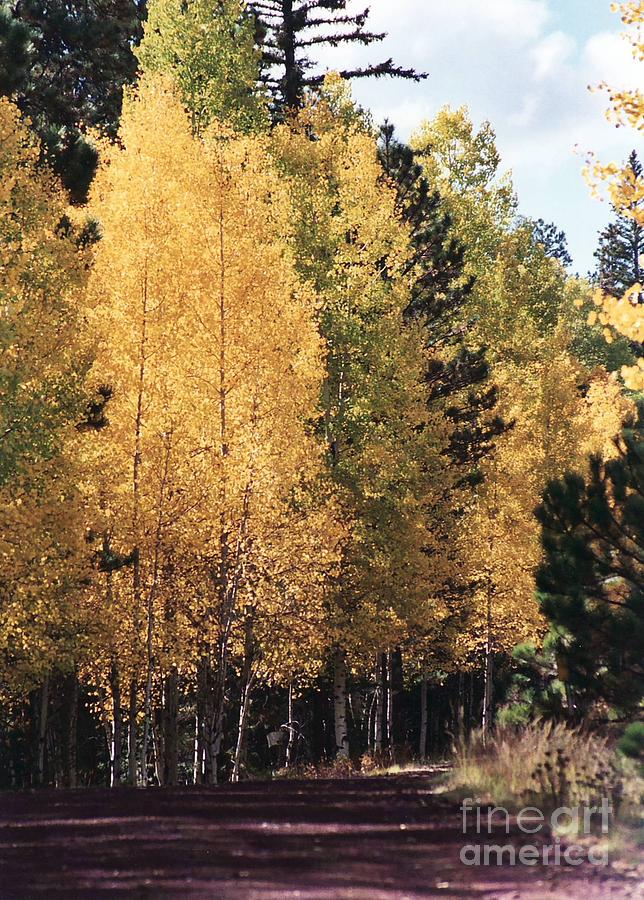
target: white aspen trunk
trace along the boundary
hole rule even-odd
[[[287,769],[291,768],[293,761],[293,757],[295,746],[295,731],[294,720],[293,697],[293,687],[292,682],[289,684],[288,697],[288,738],[286,750],[285,767]]]
[[[428,683],[427,672],[423,670],[421,678],[420,716],[420,728],[419,751],[419,756],[422,761],[426,760],[427,756],[428,705]]]
[[[193,784],[197,785],[202,783],[203,769],[203,753],[202,730],[199,709],[196,710],[195,717],[194,750],[193,759]]]
[[[386,702],[386,717],[387,745],[389,752],[390,763],[393,763],[395,754],[393,728],[393,704],[394,700],[393,689],[393,682],[392,653],[388,650],[387,657],[387,679]]]
[[[490,578],[488,586],[487,600],[486,633],[484,674],[484,691],[482,711],[482,729],[483,741],[485,742],[489,734],[491,724],[492,702],[493,663],[492,644],[492,587]]]
[[[245,629],[245,641],[244,660],[242,674],[242,694],[240,700],[240,705],[235,753],[234,757],[232,777],[233,782],[239,781],[245,755],[247,723],[251,704],[251,696],[254,679],[252,670],[253,658],[253,626],[252,613],[247,610],[247,617]]]
[[[113,729],[114,724],[113,719],[103,721],[103,726],[106,742],[106,748],[109,759],[109,771],[108,780],[110,788],[114,787],[113,778]]]
[[[484,693],[482,715],[482,731],[484,740],[488,738],[491,725],[492,707],[493,662],[493,657],[490,642],[486,642],[485,658],[484,681]]]
[[[368,745],[371,752],[375,752],[375,717],[377,693],[377,688],[375,688],[370,700],[367,717],[367,725]]]
[[[152,631],[153,627],[151,623],[152,616],[148,611],[148,625],[147,652],[148,658],[144,702],[144,724],[141,757],[141,772],[142,782],[144,786],[148,783],[148,757],[149,743],[151,728],[151,706],[152,684],[152,664],[151,653]]]
[[[123,728],[122,727],[122,716],[120,706],[120,690],[118,686],[112,694],[112,718],[110,732],[111,741],[110,754],[110,787],[115,787],[120,783],[121,777],[122,758],[121,753]]]
[[[153,762],[154,772],[159,786],[164,786],[164,766],[163,738],[162,731],[154,721],[151,725],[150,737],[151,735],[151,744],[153,752]]]
[[[245,684],[240,707],[237,738],[232,776],[232,781],[237,782],[240,780],[241,770],[244,763],[246,740],[247,725],[251,704],[251,695],[253,678],[251,677]]]
[[[333,661],[334,681],[334,715],[336,750],[336,759],[349,759],[349,748],[347,724],[347,672],[344,652],[338,648],[334,653]]]
[[[215,786],[218,782],[218,759],[224,739],[224,728],[225,694],[227,674],[227,645],[219,655],[219,664],[214,680],[214,684],[211,696],[211,712],[209,718],[209,733],[206,740],[206,782]]]
[[[374,748],[377,755],[382,754],[383,746],[384,698],[385,668],[383,664],[384,655],[379,654],[377,659],[376,672],[376,702],[375,717],[374,740]]]
[[[113,658],[110,663],[109,684],[111,700],[111,722],[106,731],[108,742],[108,748],[110,763],[109,782],[111,789],[120,783],[122,774],[123,711],[122,706],[120,672],[116,658]],[[112,608],[113,602],[113,572],[109,570],[106,576],[106,596],[108,608]],[[103,549],[106,554],[110,549],[109,533],[105,532],[103,536]]]
[[[136,786],[138,781],[137,776],[137,686],[136,681],[132,679],[130,687],[128,718],[128,781],[130,785]]]
[[[132,529],[134,537],[133,566],[132,570],[134,606],[134,632],[137,643],[141,624],[142,583],[140,553],[140,516],[141,474],[143,447],[143,414],[147,356],[148,300],[148,275],[146,263],[143,275],[143,287],[141,301],[141,332],[139,344],[139,362],[137,404],[134,437],[135,442],[132,479],[133,500],[132,517]],[[137,747],[137,677],[135,673],[130,686],[129,733],[129,749],[128,772],[130,785],[136,786],[138,780],[136,751]],[[144,785],[147,781],[145,768],[146,762],[144,758],[141,762],[141,777]]]
[[[121,695],[120,674],[117,661],[113,659],[111,663],[109,679],[111,698],[111,720],[109,749],[110,757],[110,787],[116,787],[121,782],[122,760],[123,718],[121,704]],[[110,571],[107,576],[108,598],[111,606],[112,598],[112,574]]]
[[[148,593],[146,609],[147,619],[146,652],[147,671],[144,708],[144,726],[142,756],[142,763],[145,772],[147,762],[149,738],[152,727],[152,696],[155,661],[155,597],[159,575],[165,499],[168,480],[172,441],[172,433],[164,435],[164,458],[163,469],[159,491],[154,551],[152,582]],[[159,755],[155,752],[155,766],[158,770]],[[157,778],[161,784],[158,773]]]
[[[470,672],[469,677],[469,687],[467,701],[468,701],[467,710],[467,725],[468,731],[471,730],[473,719],[474,697],[474,673]]]

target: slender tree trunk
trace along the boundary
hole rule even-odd
[[[213,680],[213,690],[210,696],[209,734],[206,744],[206,754],[207,760],[206,765],[207,783],[214,785],[218,784],[218,760],[224,740],[224,734],[225,694],[228,670],[227,661],[227,646],[219,655],[219,664]]]
[[[77,731],[78,709],[78,678],[75,670],[64,677],[62,684],[62,704],[61,727],[62,759],[62,782],[64,787],[74,789],[77,785]]]
[[[386,728],[387,736],[386,741],[389,753],[389,762],[394,763],[395,752],[393,728],[394,714],[393,668],[392,652],[388,650],[386,658],[386,675],[387,679],[386,692]]]
[[[147,671],[144,708],[144,727],[142,756],[144,768],[147,763],[149,733],[152,726],[152,702],[153,676],[155,665],[155,630],[156,626],[155,607],[155,598],[159,576],[159,571],[161,556],[161,546],[163,534],[163,518],[172,447],[172,432],[164,434],[164,458],[162,474],[159,490],[153,561],[152,583],[148,592],[146,608],[147,621],[146,652]],[[157,754],[154,755],[158,768],[160,762]]]
[[[147,259],[144,265],[141,299],[141,328],[138,351],[138,376],[137,403],[134,432],[134,452],[132,476],[132,531],[134,538],[132,573],[132,581],[134,605],[134,639],[138,644],[142,622],[142,612],[141,535],[141,471],[143,459],[143,417],[147,359],[148,309],[148,271]],[[137,679],[135,675],[130,686],[129,733],[129,782],[134,786],[137,782],[137,725],[136,721],[137,709]],[[141,761],[141,782],[147,785],[147,761],[144,757]]]
[[[211,665],[209,657],[204,654],[201,659],[198,667],[197,678],[196,712],[195,733],[194,784],[208,783],[207,770],[207,750],[209,735],[211,676]]]
[[[222,648],[220,643],[217,671],[213,671],[213,667],[209,657],[204,657],[201,664],[197,698],[199,730],[196,751],[196,760],[199,764],[195,766],[196,783],[217,784],[218,774],[218,758],[223,739],[223,719],[225,704],[225,691],[227,666],[225,657],[221,652]]]
[[[367,713],[367,727],[368,747],[372,755],[375,751],[375,715],[377,695],[377,687],[375,687],[369,701]]]
[[[110,786],[115,787],[120,784],[122,771],[122,756],[123,722],[121,704],[120,676],[117,662],[113,659],[110,670],[110,688],[112,700],[112,721],[110,733]]]
[[[165,784],[165,753],[163,723],[163,709],[157,708],[154,712],[150,730],[151,745],[153,752],[153,768],[157,783],[160,787]]]
[[[386,658],[385,654],[379,654],[378,657],[376,671],[376,689],[377,695],[376,700],[374,745],[376,754],[380,756],[382,753],[384,744],[383,735],[384,727],[385,705],[386,665]]]
[[[458,675],[457,690],[457,701],[456,705],[457,715],[457,734],[460,745],[463,745],[465,738],[465,680],[463,671],[459,671]]]
[[[240,706],[237,740],[236,744],[232,777],[232,782],[238,782],[245,763],[247,726],[252,700],[252,688],[254,681],[254,677],[250,673],[244,682],[243,691]]]
[[[130,681],[129,696],[128,723],[128,783],[132,786],[136,786],[138,782],[137,771],[137,686],[135,678]]]
[[[427,740],[428,718],[428,680],[426,670],[423,670],[421,678],[420,707],[420,728],[419,751],[419,756],[422,762],[427,759]]]
[[[147,608],[146,666],[147,670],[143,705],[144,713],[143,734],[141,755],[142,783],[147,784],[148,761],[150,736],[151,731],[152,707],[153,667],[153,643],[154,625],[153,602],[149,598]]]
[[[484,741],[488,738],[491,725],[492,708],[493,668],[493,656],[489,642],[486,641],[484,675],[484,691],[482,713],[482,729]]]
[[[220,574],[220,626],[222,630],[217,649],[217,668],[212,681],[214,689],[209,693],[212,703],[211,710],[208,720],[209,736],[206,740],[206,766],[208,783],[217,784],[217,760],[225,738],[224,731],[226,707],[226,687],[228,679],[229,655],[229,643],[237,606],[237,599],[242,570],[244,549],[250,513],[250,502],[253,488],[254,470],[252,466],[244,492],[242,514],[234,552],[231,557],[228,529],[222,517],[222,525],[220,548],[221,554]],[[226,457],[228,452],[227,445],[222,443],[222,457]],[[222,416],[225,416],[225,405],[222,400]],[[224,480],[223,499],[226,493]],[[252,642],[252,632],[248,640]]]
[[[296,64],[295,31],[293,0],[282,0],[283,32],[283,46],[285,66],[285,99],[287,109],[292,110],[297,108],[300,98],[300,87],[298,73]]]
[[[49,688],[50,678],[48,674],[44,680],[40,692],[38,718],[38,732],[37,749],[36,772],[36,784],[43,787],[45,780],[45,759],[48,718],[49,698]]]
[[[164,681],[163,728],[163,784],[175,787],[178,783],[178,671],[176,666],[172,666]]]
[[[286,750],[285,768],[288,769],[292,767],[295,747],[295,723],[294,716],[293,693],[293,686],[291,681],[288,691],[288,738]]]
[[[198,707],[195,712],[194,746],[193,761],[193,785],[200,785],[203,781],[203,727],[199,709]]]
[[[345,656],[343,651],[338,648],[334,652],[333,661],[334,683],[334,712],[336,755],[337,759],[347,759],[349,755],[349,747],[347,723],[347,673]]]
[[[165,676],[163,682],[163,694],[161,732],[163,737],[163,783],[170,786],[178,785],[179,739],[178,727],[179,707],[179,676],[177,666],[171,663],[169,671]],[[177,608],[177,601],[173,592],[166,596],[164,607],[164,652],[167,657],[171,657],[175,649],[176,639],[175,629]],[[165,577],[172,578],[172,567]]]
[[[490,577],[488,586],[487,599],[486,634],[484,674],[484,691],[482,711],[482,728],[483,740],[486,741],[489,734],[491,724],[492,704],[493,660],[492,635],[492,586]]]
[[[242,684],[236,744],[233,764],[232,779],[233,783],[239,781],[242,768],[245,762],[246,736],[247,725],[251,704],[252,689],[254,682],[253,666],[254,648],[254,612],[251,605],[246,610],[244,649],[244,659],[241,680]]]
[[[228,638],[232,624],[233,598],[231,579],[230,540],[228,513],[228,459],[230,450],[228,440],[228,412],[227,408],[228,386],[227,345],[226,262],[226,252],[223,199],[221,193],[218,222],[219,240],[219,374],[218,389],[219,411],[219,453],[221,464],[219,543],[219,562],[217,574],[219,625],[221,633],[218,643],[216,660],[218,669],[213,675],[209,672],[206,708],[204,744],[205,771],[203,776],[208,784],[217,784],[217,761],[223,738],[223,725],[227,668]]]

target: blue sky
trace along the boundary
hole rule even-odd
[[[522,215],[554,221],[567,232],[575,269],[583,273],[592,267],[597,233],[611,215],[606,205],[592,199],[581,173],[587,150],[608,161],[626,157],[632,148],[644,152],[641,140],[634,131],[615,128],[605,120],[606,95],[588,92],[588,85],[606,81],[617,87],[638,85],[644,89],[644,65],[634,63],[627,43],[620,36],[621,20],[610,11],[610,0],[371,0],[371,29],[389,32],[387,40],[379,47],[345,47],[327,51],[322,63],[334,69],[393,56],[396,62],[429,72],[429,80],[418,85],[390,80],[355,82],[355,95],[359,102],[372,110],[377,120],[390,118],[403,138],[444,105],[467,105],[476,124],[487,118],[495,129],[504,168],[512,171]],[[351,0],[355,9],[363,8],[364,2]]]

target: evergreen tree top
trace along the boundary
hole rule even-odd
[[[263,50],[264,73],[263,80],[272,92],[276,107],[291,109],[299,107],[305,88],[322,85],[325,75],[315,71],[315,63],[309,56],[311,49],[320,46],[336,47],[347,43],[368,45],[382,41],[387,34],[366,30],[370,11],[368,7],[359,13],[347,12],[347,0],[252,0],[249,5],[257,20],[259,40]],[[357,78],[390,76],[419,81],[428,76],[413,69],[397,66],[391,58],[378,63],[339,72],[343,78]]]
[[[643,205],[642,200],[635,200],[631,207],[625,211],[613,209],[615,216],[614,220],[600,233],[598,247],[594,255],[597,260],[597,279],[602,290],[611,296],[619,298],[636,283],[641,283],[642,277],[641,257],[644,253],[644,229],[635,214]],[[627,166],[636,182],[642,177],[643,167],[635,150],[629,156]]]
[[[82,135],[86,128],[97,127],[112,135],[116,133],[121,107],[123,86],[135,80],[136,68],[133,47],[140,37],[145,8],[144,0],[88,0],[84,2],[52,0],[0,0],[0,94],[13,98],[21,111],[30,118],[53,164],[75,201],[83,202],[98,160],[95,151]]]

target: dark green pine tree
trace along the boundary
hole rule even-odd
[[[452,235],[452,221],[443,209],[440,195],[432,190],[411,148],[395,139],[393,126],[387,123],[381,128],[380,157],[385,173],[397,189],[400,213],[410,227],[414,251],[409,264],[409,274],[414,273],[411,302],[407,311],[408,318],[419,318],[426,324],[428,347],[444,351],[445,362],[436,354],[426,370],[429,405],[440,403],[454,426],[449,452],[452,462],[467,471],[467,480],[477,481],[477,464],[493,447],[494,439],[507,429],[501,418],[490,415],[497,403],[497,388],[489,383],[489,370],[485,348],[469,348],[465,342],[468,329],[464,306],[474,287],[474,278],[464,279],[464,248]]]
[[[249,9],[257,16],[258,38],[263,51],[263,81],[270,89],[273,96],[276,113],[299,107],[305,88],[318,86],[323,82],[324,74],[314,71],[314,63],[309,56],[311,49],[320,46],[338,46],[348,43],[368,45],[383,40],[386,35],[366,30],[369,8],[357,14],[347,12],[347,0],[250,0]],[[357,78],[391,76],[419,81],[427,76],[395,65],[391,58],[383,62],[356,69],[344,70],[339,73],[346,78]]]
[[[644,229],[634,218],[615,211],[616,219],[600,233],[598,248],[594,254],[598,262],[596,275],[598,283],[605,292],[615,297],[620,297],[636,283],[641,283],[643,275],[641,258],[644,253]],[[637,154],[634,150],[629,157],[627,165],[637,179],[642,179],[643,168]],[[644,209],[644,201],[640,200],[633,205],[633,211]],[[644,303],[644,292],[639,300]]]
[[[571,266],[573,262],[569,252],[567,238],[565,232],[561,230],[553,223],[547,223],[541,218],[537,220],[526,220],[532,227],[534,244],[542,246],[547,256],[559,260],[566,269]]]
[[[116,133],[120,114],[123,86],[134,81],[136,62],[132,49],[141,34],[145,0],[84,0],[80,2],[62,2],[58,0],[0,0],[0,93],[13,99],[29,118],[43,142],[47,154],[75,202],[82,202],[93,177],[97,162],[96,152],[83,136],[83,129],[97,127],[112,135]]]
[[[582,706],[597,699],[603,699],[625,712],[636,708],[644,695],[644,402],[640,402],[637,413],[616,440],[617,456],[606,462],[593,457],[588,479],[573,473],[548,485],[537,513],[542,529],[544,560],[537,574],[537,585],[541,607],[558,638],[558,652],[569,674],[569,684]]]

